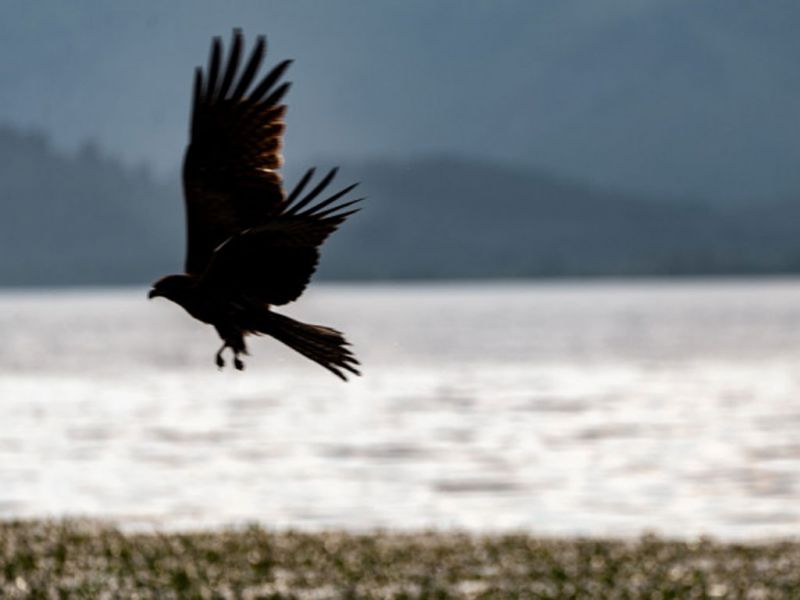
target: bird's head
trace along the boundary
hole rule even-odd
[[[148,294],[148,298],[151,299],[158,297],[163,297],[173,301],[178,302],[184,297],[193,285],[193,279],[186,275],[168,275],[154,282]]]

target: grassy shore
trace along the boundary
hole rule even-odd
[[[373,534],[272,532],[260,528],[184,534],[124,534],[111,527],[83,521],[45,522],[0,522],[0,598],[253,598],[267,599],[384,598],[400,599],[493,598],[677,598],[800,598],[800,542],[737,544],[701,540],[693,542],[668,541],[649,536],[630,541],[538,538],[526,535],[481,536],[449,533],[400,533],[378,532]]]

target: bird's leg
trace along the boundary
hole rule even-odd
[[[222,356],[223,352],[227,346],[227,343],[223,343],[223,344],[216,354],[215,356],[215,360],[217,367],[221,369],[225,367],[225,362]]]
[[[238,350],[234,349],[234,366],[237,370],[241,371],[244,370],[245,365],[243,361],[239,358],[239,354],[240,352]]]

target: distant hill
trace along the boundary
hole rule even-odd
[[[95,147],[88,145],[74,157],[54,152],[43,136],[0,128],[0,285],[50,285],[115,284],[147,281],[156,273],[175,266],[181,244],[180,206],[177,194],[178,188],[157,183],[145,170],[126,169],[117,162],[105,157]]]
[[[363,211],[355,216],[327,243],[319,276],[329,279],[514,278],[521,277],[683,275],[698,274],[779,273],[800,271],[800,238],[795,224],[800,216],[800,201],[762,208],[721,210],[707,205],[660,201],[597,190],[539,172],[451,158],[429,158],[403,162],[391,161],[344,166],[340,184],[362,180],[362,191],[369,196]],[[128,169],[90,145],[72,157],[53,151],[44,137],[0,128],[0,285],[145,284],[159,275],[181,269],[184,234],[183,211],[178,180],[167,184],[156,181],[146,169]]]
[[[359,278],[460,278],[681,275],[791,272],[800,269],[800,241],[793,216],[800,216],[800,202],[771,207],[723,210],[709,205],[644,198],[590,188],[542,173],[458,159],[430,159],[405,162],[373,163],[346,170],[362,181],[371,198],[365,210],[347,224],[348,234],[331,239],[321,274]]]

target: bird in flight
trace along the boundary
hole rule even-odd
[[[214,327],[224,343],[214,357],[218,367],[224,367],[223,351],[231,349],[236,370],[245,368],[241,356],[248,354],[245,336],[268,334],[345,380],[348,374],[360,375],[357,361],[343,335],[333,328],[302,323],[273,311],[271,307],[289,304],[302,294],[317,266],[323,241],[358,208],[353,207],[364,198],[346,199],[354,184],[328,196],[324,193],[336,174],[335,168],[313,186],[314,169],[309,169],[287,196],[278,170],[282,161],[280,153],[286,108],[281,102],[291,84],[280,81],[291,60],[282,61],[261,78],[257,78],[266,50],[266,38],[259,36],[242,70],[243,34],[236,29],[224,64],[221,38],[214,38],[206,71],[199,67],[195,71],[189,144],[184,158],[183,175],[187,230],[185,273],[164,276],[153,284],[148,297],[164,297],[183,307],[191,316]]]

